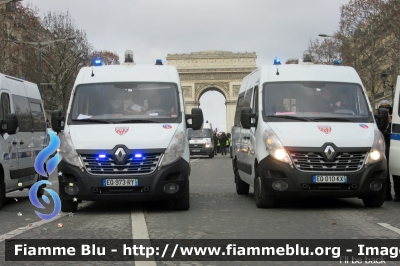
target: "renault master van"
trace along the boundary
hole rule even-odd
[[[34,163],[37,155],[47,144],[47,139],[46,122],[42,100],[38,88],[36,84],[13,77],[2,74],[0,74],[0,135],[0,204],[0,208],[5,201],[6,193],[31,187],[37,181],[42,180],[41,176],[37,174],[34,168]],[[43,196],[43,186],[37,192],[38,197]]]
[[[210,157],[208,158],[213,158],[214,156],[214,150],[213,133],[212,124],[207,121],[200,130],[196,130],[188,129],[188,135],[189,143],[190,155],[206,155]]]
[[[377,125],[364,87],[354,68],[335,65],[314,65],[310,63],[293,65],[280,65],[278,59],[274,65],[260,67],[244,78],[239,93],[233,130],[233,157],[232,161],[237,194],[248,194],[250,185],[254,187],[254,199],[258,208],[273,207],[276,199],[285,198],[316,197],[343,198],[359,197],[367,207],[379,207],[384,203],[386,184],[386,164],[384,139]],[[381,126],[388,121],[386,112],[386,122],[382,120]]]
[[[400,167],[399,163],[400,157],[400,76],[398,76],[396,86],[393,105],[392,118],[392,124],[390,144],[389,163],[389,172],[395,180],[400,180]]]
[[[189,180],[190,170],[187,128],[200,129],[203,122],[202,109],[192,108],[192,115],[186,114],[184,101],[178,73],[175,67],[163,65],[137,65],[133,64],[115,65],[100,65],[82,68],[77,76],[65,118],[59,110],[52,113],[52,129],[60,133],[60,152],[62,159],[59,165],[59,191],[63,212],[75,212],[79,202],[83,200],[96,201],[140,201],[173,199],[176,210],[189,210]],[[192,119],[191,125],[186,121]]]

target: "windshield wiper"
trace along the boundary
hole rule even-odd
[[[119,120],[113,122],[117,123],[157,123],[156,121],[148,120],[132,119],[130,120]]]
[[[295,120],[304,121],[309,121],[308,119],[299,117],[284,115],[270,115],[266,117],[271,117],[282,118]]]
[[[87,118],[83,119],[74,119],[71,121],[78,121],[91,122],[95,122],[108,124],[112,124],[114,122],[110,121],[101,119],[94,119]]]
[[[354,121],[347,119],[341,118],[328,117],[324,118],[315,118],[310,120],[313,121],[332,121],[347,122],[354,122]]]

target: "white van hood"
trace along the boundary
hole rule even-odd
[[[291,122],[287,123],[283,122],[270,122],[269,125],[276,134],[284,147],[320,147],[325,143],[330,142],[334,144],[338,147],[370,147],[373,145],[374,135],[374,124],[370,123],[353,123],[347,122],[343,123],[333,122]]]
[[[91,149],[95,150],[104,149],[112,149],[117,145],[124,145],[129,149],[150,149],[167,148],[174,134],[178,127],[178,124],[163,124],[155,123],[153,124],[100,124],[78,125],[69,125],[69,130],[75,149]]]

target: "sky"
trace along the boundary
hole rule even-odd
[[[31,4],[38,8],[40,17],[49,12],[68,12],[74,21],[77,29],[86,31],[88,41],[92,44],[95,50],[108,50],[118,54],[122,63],[125,50],[132,50],[134,54],[134,59],[137,64],[154,64],[156,59],[162,59],[164,63],[168,54],[181,53],[188,53],[209,50],[218,50],[236,52],[257,52],[257,66],[273,63],[274,58],[278,57],[283,62],[291,58],[299,58],[307,48],[310,40],[317,38],[320,33],[331,34],[338,29],[340,17],[340,6],[347,4],[350,0],[22,0],[23,5]],[[227,131],[225,121],[226,117],[225,98],[218,92],[212,91],[204,94],[200,100],[205,120],[210,120],[214,128],[218,126],[218,131]],[[229,126],[234,121],[228,121]]]

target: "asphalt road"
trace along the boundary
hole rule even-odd
[[[229,156],[219,155],[211,159],[204,157],[191,157],[192,174],[190,178],[190,201],[191,207],[189,211],[174,211],[170,202],[126,203],[105,203],[83,202],[80,209],[74,214],[63,213],[53,221],[41,221],[34,212],[36,208],[30,203],[27,190],[7,194],[7,202],[0,211],[0,265],[54,265],[54,262],[4,262],[4,238],[23,239],[132,239],[146,238],[155,239],[383,239],[400,238],[400,203],[387,202],[380,208],[365,208],[360,199],[351,199],[323,200],[319,199],[301,200],[280,200],[277,207],[272,209],[258,209],[254,203],[252,189],[248,195],[237,195]],[[339,265],[339,262],[203,262],[165,262],[161,261],[151,264],[119,261],[121,262],[57,262],[58,265],[212,265]],[[53,183],[50,188],[58,192],[58,186],[55,174],[50,179]],[[397,262],[387,262],[386,265],[398,265]],[[390,225],[391,229],[382,226],[381,223]],[[19,211],[23,216],[18,216]]]

